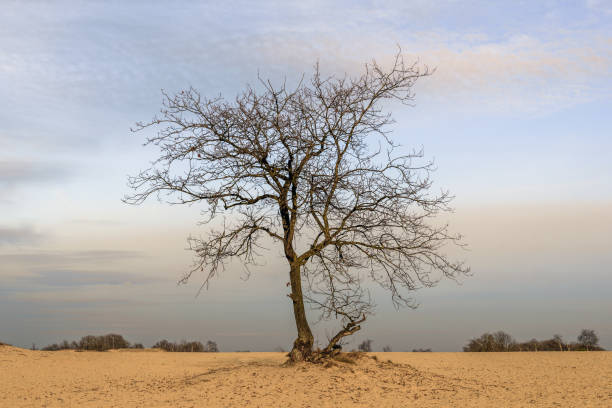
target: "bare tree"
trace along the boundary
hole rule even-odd
[[[510,351],[517,348],[517,344],[513,337],[503,331],[499,331],[492,334],[490,333],[485,333],[478,338],[471,339],[467,345],[462,349],[466,352],[497,352]]]
[[[216,342],[208,340],[206,344],[204,350],[204,351],[209,352],[219,352],[218,346],[217,346]]]
[[[383,347],[383,352],[391,352],[392,350],[391,346],[388,345]]]
[[[394,100],[410,104],[414,96],[412,90],[416,80],[430,73],[414,64],[405,64],[400,51],[389,69],[384,69],[374,61],[365,65],[365,72],[359,77],[323,77],[317,65],[309,81],[303,80],[291,90],[284,84],[278,87],[262,79],[260,92],[250,86],[231,103],[220,96],[209,100],[192,88],[173,95],[165,94],[161,114],[149,122],[137,124],[135,132],[152,126],[159,128],[157,135],[148,138],[146,144],[158,146],[162,155],[150,167],[128,181],[134,192],[123,201],[137,205],[152,195],[174,204],[206,203],[207,222],[225,213],[223,225],[214,229],[204,238],[189,238],[190,247],[196,254],[194,267],[180,281],[187,282],[197,271],[204,271],[203,288],[233,259],[239,259],[246,267],[257,262],[258,250],[267,239],[278,245],[287,261],[291,300],[298,334],[290,354],[291,361],[313,360],[330,353],[341,339],[358,331],[373,307],[368,291],[361,286],[366,276],[389,291],[395,306],[415,306],[408,293],[420,287],[434,285],[443,276],[452,278],[469,271],[462,263],[450,261],[442,252],[442,247],[451,242],[459,243],[460,237],[449,233],[446,225],[438,225],[431,220],[449,208],[450,195],[446,192],[430,193],[432,162],[415,164],[422,156],[421,152],[401,154],[388,136],[391,115],[383,112],[383,102]],[[320,353],[313,353],[313,337],[306,315],[305,300],[320,312],[323,319],[340,318],[343,327]]]
[[[153,346],[153,348],[158,348],[170,352],[218,352],[218,348],[215,342],[208,341],[206,345],[203,344],[199,341],[191,341],[183,340],[178,343],[172,342],[165,339],[156,342]]]
[[[563,347],[564,343],[561,335],[559,334],[555,334],[552,339],[558,346],[560,351],[563,351]]]
[[[500,331],[493,333],[494,341],[496,345],[497,351],[509,351],[517,344],[513,337],[509,334],[505,332],[500,330]]]
[[[598,347],[599,339],[594,330],[588,329],[583,329],[580,334],[577,338],[579,344],[585,347],[587,351],[594,348]]]

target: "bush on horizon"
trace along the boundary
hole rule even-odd
[[[216,343],[209,340],[205,345],[198,341],[193,341],[189,342],[183,339],[180,343],[171,342],[165,339],[163,339],[154,344],[152,348],[158,348],[170,352],[217,352],[219,351]]]
[[[371,352],[372,350],[372,345],[373,341],[370,339],[366,339],[358,346],[358,350],[362,352]]]
[[[598,339],[594,331],[584,329],[578,337],[579,342],[565,343],[560,335],[556,334],[550,339],[540,341],[534,338],[526,342],[519,343],[510,335],[502,331],[491,333],[484,333],[480,337],[471,339],[466,346],[462,347],[464,352],[509,352],[532,351],[605,351],[602,347],[598,346]]]
[[[70,342],[65,340],[59,343],[55,343],[42,348],[41,350],[46,351],[75,350],[98,351],[105,351],[113,349],[132,348],[143,348],[142,344],[138,343],[133,346],[131,346],[129,341],[125,340],[122,335],[110,333],[112,334],[100,335],[101,336],[89,335],[83,336],[78,342],[74,341]]]
[[[115,349],[129,348],[136,349],[145,349],[143,343],[136,343],[132,345],[119,334],[108,334],[99,336],[91,335],[83,336],[78,342],[74,341],[70,342],[65,340],[59,343],[55,343],[42,348],[43,351],[77,350],[96,351],[103,351]],[[159,348],[166,351],[187,352],[219,352],[216,342],[208,341],[205,345],[198,341],[188,342],[184,340],[179,343],[174,343],[164,339],[154,344],[153,348]]]

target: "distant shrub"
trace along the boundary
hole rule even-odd
[[[372,350],[372,345],[373,341],[369,339],[365,339],[358,347],[358,350],[364,352],[371,352]]]
[[[489,333],[485,333],[478,338],[471,339],[468,344],[462,349],[467,352],[497,352],[510,351],[516,346],[516,341],[508,334],[502,331],[499,331],[493,334]]]
[[[391,346],[388,345],[383,347],[383,352],[391,352],[392,350]]]
[[[598,347],[598,343],[599,339],[594,330],[583,329],[577,339],[580,345],[584,347],[587,351],[592,350],[601,349]]]
[[[164,339],[157,342],[151,347],[156,348],[158,348],[167,351],[174,351],[172,346],[173,346],[174,343],[172,343],[165,339]]]
[[[42,348],[43,351],[49,351],[70,350],[74,350],[79,349],[79,344],[75,341],[69,342],[66,340],[64,340],[58,344],[55,343]]]
[[[218,346],[217,346],[216,342],[210,341],[211,340],[207,341],[204,352],[219,352]]]
[[[551,340],[554,342],[555,346],[559,347],[559,351],[563,351],[564,347],[566,347],[565,343],[564,343],[561,335],[557,334],[555,334]]]
[[[108,334],[99,336],[91,335],[84,336],[78,342],[74,341],[70,342],[64,340],[58,344],[54,343],[43,348],[41,350],[50,351],[69,350],[106,351],[106,350],[127,348],[136,349],[144,349],[143,343],[136,343],[132,345],[119,334]],[[174,343],[164,339],[155,343],[154,348],[159,348],[167,351],[180,352],[219,352],[217,344],[213,341],[207,341],[205,345],[198,341],[188,342],[184,340],[179,343]]]
[[[159,348],[169,352],[217,352],[219,351],[216,343],[212,341],[207,341],[206,345],[205,345],[198,341],[193,341],[189,342],[184,340],[179,343],[171,342],[165,339],[156,342],[153,348]]]
[[[103,351],[112,349],[129,348],[131,344],[120,335],[116,334],[108,334],[99,336],[90,335],[82,337],[79,342],[74,341],[70,342],[64,340],[58,344],[52,344],[42,348],[43,351],[74,350]]]
[[[69,350],[74,350],[78,348],[79,348],[79,346],[76,341],[69,343],[68,340],[65,340],[58,344],[54,343],[42,348],[42,350],[47,351]]]
[[[105,335],[99,336],[94,336],[90,335],[82,337],[79,343],[78,348],[82,350],[97,351],[104,351],[114,349],[129,348],[130,343],[126,340],[120,335],[116,334],[109,334]]]
[[[198,341],[194,341],[188,342],[186,341],[182,341],[178,346],[176,351],[181,352],[202,352],[207,351],[202,343]]]
[[[413,349],[412,352],[432,352],[432,349],[430,348],[424,349],[426,348],[420,348],[416,349]]]
[[[516,342],[510,335],[502,331],[494,333],[486,333],[477,338],[471,339],[467,345],[463,347],[463,351],[468,352],[504,352],[527,351],[590,351],[588,350],[598,351],[605,350],[597,345],[598,339],[593,330],[584,329],[578,337],[578,343],[572,343],[568,344],[563,341],[561,336],[557,334],[550,339],[540,341],[534,338],[528,341],[520,343]]]

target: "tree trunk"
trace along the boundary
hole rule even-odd
[[[292,292],[289,296],[292,300],[294,313],[298,336],[293,345],[293,348],[290,353],[290,360],[294,362],[307,360],[311,356],[314,339],[306,317],[302,291],[301,278],[301,271],[299,265],[291,265],[290,274],[290,280]]]

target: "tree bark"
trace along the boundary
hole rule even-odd
[[[290,272],[290,280],[292,292],[289,296],[292,300],[294,314],[298,336],[294,342],[293,347],[290,353],[290,360],[294,362],[303,361],[307,360],[312,354],[312,348],[314,339],[306,317],[301,282],[301,271],[299,265],[291,265]]]

